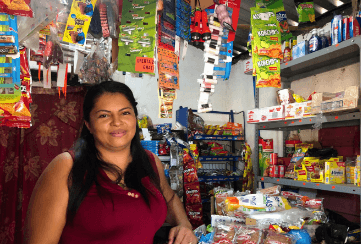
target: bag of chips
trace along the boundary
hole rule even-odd
[[[310,24],[315,22],[315,15],[314,4],[313,0],[294,0],[294,1],[299,18],[299,26],[301,26],[303,24]]]
[[[193,160],[191,160],[184,164],[184,171],[183,169],[184,175],[184,182],[187,183],[197,182],[198,180],[197,169]]]
[[[203,224],[203,215],[202,204],[196,204],[194,205],[186,205],[186,212],[189,220],[193,227],[197,227]]]
[[[26,17],[33,17],[33,12],[31,8],[30,7],[30,0],[0,0],[0,12],[2,13],[6,13],[12,15],[18,15]]]
[[[186,196],[186,200],[185,203],[189,205],[190,204],[194,204],[201,203],[201,197],[199,184],[198,182],[194,182],[192,183],[188,183],[184,184],[184,188]]]

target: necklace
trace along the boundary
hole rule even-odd
[[[123,188],[124,189],[126,189],[126,184],[121,182],[119,182],[118,185],[119,186]]]

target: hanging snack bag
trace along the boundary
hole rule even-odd
[[[281,41],[290,40],[288,39],[292,38],[292,34],[289,29],[289,26],[287,20],[287,16],[285,10],[284,5],[282,0],[256,0],[256,6],[262,8],[267,8],[272,9],[276,12],[276,16],[280,26],[281,37]]]
[[[184,184],[185,192],[186,196],[186,200],[185,203],[188,204],[192,204],[201,203],[201,199],[199,183],[198,182],[194,182],[192,183]]]
[[[281,39],[279,27],[275,13],[272,10],[259,8],[251,8],[251,13],[252,33],[254,40],[252,47],[252,52],[254,68],[254,71],[256,75],[256,88],[267,87],[274,87],[279,88],[281,87],[280,64],[280,58],[282,54],[282,49],[280,43]]]
[[[89,28],[90,24],[93,14],[95,5],[97,0],[82,0],[80,1],[73,1],[70,13],[68,19],[63,39],[64,43],[65,42],[81,45],[85,45],[85,41]]]
[[[197,227],[203,224],[203,215],[202,204],[197,204],[193,205],[187,205],[186,208],[186,212],[189,220],[193,227]]]
[[[6,13],[12,15],[17,15],[27,17],[33,17],[33,12],[31,8],[30,7],[30,0],[0,0],[0,13]]]
[[[184,182],[187,183],[197,182],[198,180],[197,169],[195,165],[193,159],[186,164],[184,166]]]
[[[314,4],[313,0],[308,0],[310,1],[304,0],[294,0],[294,1],[299,18],[299,25],[313,23],[315,22],[315,15]]]

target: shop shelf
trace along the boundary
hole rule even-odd
[[[242,136],[237,136],[219,135],[196,135],[192,138],[195,140],[210,140],[227,141],[243,141],[244,139],[244,137]]]
[[[226,181],[238,181],[242,179],[242,177],[240,176],[198,176],[199,182],[209,182]]]
[[[170,161],[170,156],[158,156],[158,157],[160,160],[161,161],[165,162]]]
[[[332,127],[351,126],[358,125],[360,124],[361,114],[360,112],[354,112],[352,113],[341,114],[337,115],[333,114],[327,115],[323,115],[321,119],[316,117],[310,117],[301,119],[277,121],[260,123],[257,124],[257,130],[281,130],[283,131],[301,129],[312,129],[313,125],[317,122],[322,122],[322,128]]]
[[[314,189],[319,190],[331,191],[335,192],[353,194],[361,195],[361,187],[358,187],[351,184],[332,184],[314,183],[301,181],[297,181],[290,179],[279,178],[261,177],[257,177],[259,182],[271,183],[276,184],[290,186],[306,188]]]
[[[200,155],[199,160],[203,162],[206,161],[240,161],[241,159],[241,157],[239,156],[201,156]]]
[[[323,68],[328,69],[333,69],[334,64],[338,62],[349,62],[354,63],[359,62],[360,51],[361,41],[361,37],[359,36],[342,42],[336,45],[331,46],[310,54],[304,56],[283,64],[281,64],[281,76],[288,79],[288,78],[292,77],[292,80],[297,80],[299,75],[304,75],[310,72],[315,72],[315,71]]]

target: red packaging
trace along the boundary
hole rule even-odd
[[[187,183],[198,182],[197,169],[195,165],[193,160],[191,161],[188,162],[188,163],[184,165],[184,182]]]
[[[196,204],[194,205],[186,205],[186,212],[189,220],[193,227],[195,228],[203,224],[203,217],[202,204]]]
[[[265,152],[271,152],[272,154],[273,150],[273,139],[260,139],[259,142],[260,145],[261,143],[262,147],[262,151]]]
[[[192,183],[188,183],[184,184],[184,191],[186,196],[186,200],[185,203],[188,204],[194,204],[201,203],[201,197],[199,184],[198,182],[194,182]]]
[[[12,15],[18,15],[28,17],[33,17],[33,12],[31,8],[30,7],[30,0],[0,0],[0,12],[2,13],[6,13]]]
[[[345,18],[343,20],[343,25],[342,36],[343,34],[342,40],[344,41],[350,39],[350,29],[349,24],[350,26],[350,21],[349,17]]]
[[[285,166],[283,165],[278,165],[278,173],[279,177],[278,175],[279,178],[284,178],[285,176]]]
[[[271,165],[270,167],[270,171],[269,176],[271,177],[275,177],[277,178],[279,176],[278,167],[277,165]]]
[[[278,154],[276,153],[271,153],[270,156],[270,165],[277,165],[278,163]]]

